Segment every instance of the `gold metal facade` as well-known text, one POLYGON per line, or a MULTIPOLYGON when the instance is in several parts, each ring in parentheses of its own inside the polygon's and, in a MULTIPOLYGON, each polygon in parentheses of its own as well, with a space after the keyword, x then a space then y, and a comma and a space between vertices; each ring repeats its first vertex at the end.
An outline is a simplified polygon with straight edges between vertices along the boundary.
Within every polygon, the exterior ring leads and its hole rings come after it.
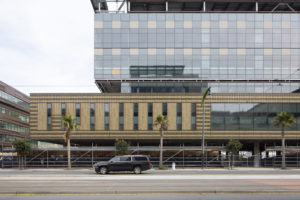
MULTIPOLYGON (((190 93, 184 94, 169 93, 155 94, 151 93, 145 94, 109 94, 31 94, 30 117, 31 138, 39 140, 63 140, 63 135, 64 131, 61 125, 61 103, 66 103, 66 113, 72 115, 75 119, 75 103, 81 103, 80 112, 81 124, 79 129, 72 134, 72 139, 91 141, 99 139, 117 139, 117 138, 146 140, 159 138, 159 131, 154 126, 153 130, 148 130, 147 124, 148 114, 147 103, 153 103, 153 121, 157 115, 162 113, 162 103, 167 103, 167 114, 169 122, 169 126, 165 133, 166 139, 201 139, 202 131, 202 117, 201 94, 190 93), (182 130, 176 130, 176 103, 182 103, 182 130), (90 104, 95 103, 95 130, 90 131, 90 104), (119 130, 119 103, 124 103, 124 130, 119 130), (133 103, 138 103, 138 130, 133 130, 133 103), (196 130, 191 130, 191 103, 196 103, 196 130), (51 130, 47 130, 47 103, 51 103, 52 107, 52 121, 51 130), (104 104, 109 102, 109 130, 105 130, 104 104)), ((300 94, 270 94, 266 95, 262 94, 213 94, 207 97, 205 108, 205 129, 206 139, 211 140, 226 140, 230 139, 251 140, 279 140, 282 132, 274 130, 257 131, 251 130, 211 130, 210 123, 211 103, 300 103, 300 94)), ((299 139, 300 131, 295 130, 286 132, 287 139, 299 139)))

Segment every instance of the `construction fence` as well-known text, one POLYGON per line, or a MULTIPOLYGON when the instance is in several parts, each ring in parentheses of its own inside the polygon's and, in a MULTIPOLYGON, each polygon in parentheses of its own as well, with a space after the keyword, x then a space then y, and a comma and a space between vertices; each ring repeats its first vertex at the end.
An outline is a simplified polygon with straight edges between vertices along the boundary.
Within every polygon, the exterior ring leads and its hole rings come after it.
MULTIPOLYGON (((33 168, 37 167, 41 168, 67 167, 67 157, 65 156, 49 155, 45 157, 43 156, 26 156, 20 163, 18 157, 14 155, 8 156, 3 156, 1 159, 1 168, 14 168, 21 167, 21 165, 26 168, 33 168)), ((234 167, 254 167, 255 161, 259 163, 259 167, 280 167, 282 158, 279 156, 261 159, 263 158, 255 156, 245 158, 240 156, 234 156, 234 167)), ((185 168, 183 167, 202 167, 202 157, 197 156, 189 157, 175 156, 173 157, 164 157, 163 162, 164 166, 171 167, 174 162, 177 167, 185 168)), ((72 167, 92 167, 96 162, 103 161, 107 161, 114 156, 95 157, 87 156, 71 156, 72 167)), ((230 166, 231 158, 230 156, 209 156, 204 158, 204 167, 209 168, 227 168, 230 166)), ((294 157, 286 157, 286 166, 296 168, 300 167, 300 158, 292 156, 294 157)), ((151 164, 156 168, 159 164, 159 157, 150 157, 151 164)))

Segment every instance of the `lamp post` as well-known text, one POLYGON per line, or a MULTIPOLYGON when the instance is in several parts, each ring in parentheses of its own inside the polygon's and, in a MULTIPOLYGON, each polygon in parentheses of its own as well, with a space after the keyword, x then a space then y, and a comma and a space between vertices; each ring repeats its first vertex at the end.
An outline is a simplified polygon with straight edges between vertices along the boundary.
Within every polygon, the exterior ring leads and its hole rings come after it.
POLYGON ((205 132, 204 128, 205 114, 205 100, 207 95, 210 95, 210 91, 211 87, 208 87, 204 93, 202 97, 201 106, 202 104, 202 169, 204 169, 204 163, 205 147, 205 132))

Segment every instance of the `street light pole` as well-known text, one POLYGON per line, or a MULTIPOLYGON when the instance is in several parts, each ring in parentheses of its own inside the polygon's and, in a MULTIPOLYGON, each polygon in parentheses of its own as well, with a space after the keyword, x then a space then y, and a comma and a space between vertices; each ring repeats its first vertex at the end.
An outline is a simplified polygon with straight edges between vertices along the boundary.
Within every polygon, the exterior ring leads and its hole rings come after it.
POLYGON ((205 140, 204 124, 205 118, 205 99, 203 100, 202 109, 203 114, 202 121, 202 171, 204 168, 204 156, 205 146, 204 148, 205 143, 204 138, 205 140))
POLYGON ((203 95, 201 103, 202 107, 202 171, 204 168, 204 164, 205 148, 205 131, 204 127, 205 117, 205 102, 206 96, 210 94, 210 91, 211 87, 208 87, 203 95))

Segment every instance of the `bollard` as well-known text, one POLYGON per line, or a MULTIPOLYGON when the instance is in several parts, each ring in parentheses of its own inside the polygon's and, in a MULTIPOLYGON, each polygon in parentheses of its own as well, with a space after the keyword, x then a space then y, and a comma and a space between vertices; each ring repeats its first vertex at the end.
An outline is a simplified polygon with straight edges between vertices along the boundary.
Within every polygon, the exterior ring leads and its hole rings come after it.
POLYGON ((174 161, 172 164, 172 170, 176 170, 176 165, 174 161))

